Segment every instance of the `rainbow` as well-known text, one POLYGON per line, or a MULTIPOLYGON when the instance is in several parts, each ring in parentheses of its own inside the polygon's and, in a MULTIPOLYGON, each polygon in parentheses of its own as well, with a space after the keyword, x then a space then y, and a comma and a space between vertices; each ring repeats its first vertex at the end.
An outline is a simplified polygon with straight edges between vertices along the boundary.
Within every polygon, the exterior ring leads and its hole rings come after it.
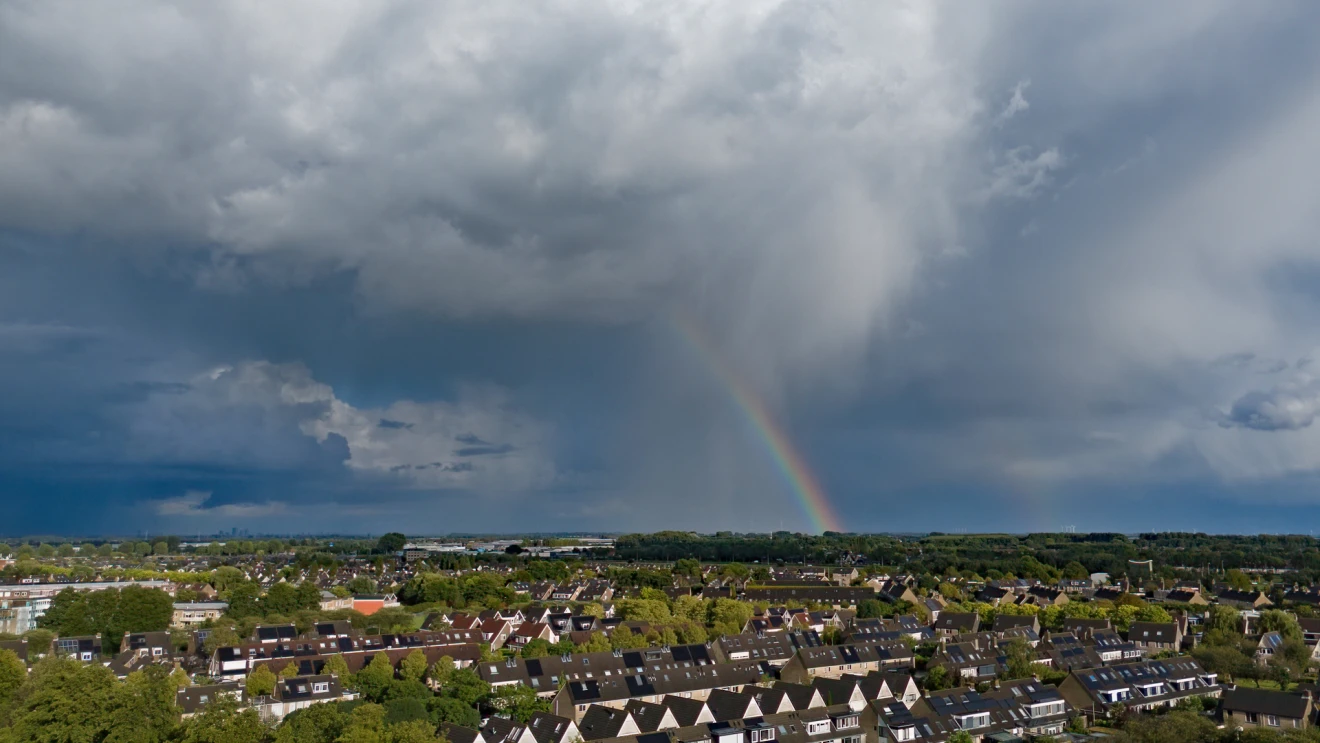
POLYGON ((806 461, 775 417, 771 409, 750 383, 738 375, 709 336, 683 314, 674 314, 674 325, 687 343, 701 355, 725 386, 789 484, 803 511, 817 532, 844 530, 822 487, 806 461))

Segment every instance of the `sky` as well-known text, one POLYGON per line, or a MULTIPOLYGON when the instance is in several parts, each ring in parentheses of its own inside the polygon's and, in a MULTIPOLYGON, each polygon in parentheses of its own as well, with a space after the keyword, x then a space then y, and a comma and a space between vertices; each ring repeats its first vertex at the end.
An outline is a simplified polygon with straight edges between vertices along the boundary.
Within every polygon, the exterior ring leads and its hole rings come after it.
POLYGON ((9 0, 0 14, 0 533, 318 533, 695 530, 800 531, 1168 530, 1310 532, 1320 506, 1320 4, 1197 0, 1098 3, 779 0, 662 0, 213 2, 9 0), (801 483, 815 481, 820 501, 809 506, 801 483))

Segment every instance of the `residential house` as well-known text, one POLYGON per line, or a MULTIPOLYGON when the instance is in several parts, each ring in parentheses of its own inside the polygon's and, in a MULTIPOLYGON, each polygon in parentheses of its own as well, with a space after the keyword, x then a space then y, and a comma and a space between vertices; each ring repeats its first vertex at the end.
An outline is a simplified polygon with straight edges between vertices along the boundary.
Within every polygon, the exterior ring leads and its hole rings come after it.
POLYGON ((1240 609, 1260 609, 1265 607, 1272 606, 1273 602, 1261 591, 1246 591, 1222 588, 1216 591, 1216 601, 1220 604, 1240 609))
POLYGON ((1053 735, 1062 732, 1074 712, 1055 688, 1030 679, 1005 683, 1000 689, 982 694, 969 687, 937 692, 919 700, 910 708, 891 700, 876 700, 865 708, 865 725, 877 729, 879 740, 888 743, 915 741, 921 743, 944 743, 959 731, 965 731, 976 740, 1021 740, 1021 736, 1053 735))
POLYGON ((1072 671, 1060 685, 1060 692, 1071 705, 1092 720, 1107 716, 1115 706, 1121 704, 1126 710, 1145 711, 1172 706, 1183 699, 1191 697, 1218 697, 1221 691, 1216 674, 1208 672, 1189 656, 1072 671))
POLYGON ((224 602, 182 602, 173 604, 173 612, 171 627, 178 628, 187 628, 217 619, 227 610, 228 604, 224 602))
POLYGON ((943 612, 935 623, 934 628, 936 634, 942 637, 948 637, 958 634, 978 631, 980 624, 980 617, 978 613, 974 612, 965 613, 943 612))
POLYGON ((712 691, 705 701, 716 723, 755 717, 762 717, 763 713, 757 702, 756 695, 747 693, 743 691, 732 691, 717 689, 712 691))
POLYGON ((543 623, 524 622, 510 635, 506 644, 510 647, 517 649, 524 647, 533 640, 540 639, 552 644, 558 641, 557 635, 549 624, 543 623))
POLYGON ((741 662, 666 669, 651 674, 637 673, 574 680, 558 690, 552 701, 552 709, 558 714, 580 721, 590 705, 596 704, 623 709, 632 698, 650 702, 657 702, 667 695, 683 696, 704 701, 715 688, 736 691, 759 680, 763 671, 758 663, 741 662))
POLYGON ((1171 603, 1179 603, 1197 606, 1205 606, 1210 603, 1198 588, 1193 589, 1189 588, 1177 588, 1170 591, 1165 595, 1164 600, 1171 603))
POLYGON ((1166 623, 1146 622, 1132 622, 1128 634, 1128 640, 1149 654, 1160 652, 1176 652, 1181 649, 1183 636, 1179 623, 1175 621, 1166 623))
POLYGON ((102 647, 101 634, 89 636, 58 637, 52 641, 52 653, 64 657, 69 657, 86 662, 93 661, 99 659, 102 653, 102 647))
POLYGON ((25 665, 29 665, 36 660, 35 653, 33 657, 29 657, 29 642, 28 638, 19 638, 12 640, 0 640, 0 650, 8 650, 14 653, 25 665))
POLYGON ((900 642, 892 645, 845 645, 801 648, 795 655, 780 671, 780 678, 786 681, 804 683, 815 677, 826 677, 837 678, 846 673, 863 674, 891 667, 912 667, 914 657, 911 650, 900 642))
POLYGON ((1094 632, 1112 630, 1112 626, 1109 619, 1105 618, 1064 618, 1062 622, 1062 631, 1073 634, 1080 639, 1089 639, 1094 632))
POLYGON ((1026 628, 1036 635, 1040 633, 1040 624, 1037 615, 1012 615, 1000 614, 995 617, 991 631, 998 634, 1002 634, 1014 629, 1026 628))
POLYGON ((1289 729, 1309 729, 1314 724, 1315 706, 1310 694, 1303 694, 1238 687, 1223 691, 1219 707, 1225 727, 1229 729, 1241 729, 1262 728, 1278 730, 1289 729))
POLYGON ((251 705, 262 719, 268 722, 278 722, 290 713, 317 704, 330 702, 349 701, 357 698, 357 693, 343 687, 337 677, 332 675, 313 675, 279 679, 272 695, 250 699, 251 705))
POLYGON ((975 597, 978 602, 986 603, 997 606, 1012 594, 1008 589, 987 585, 977 592, 975 597))
POLYGON ((1273 656, 1281 651, 1284 644, 1284 639, 1281 633, 1277 631, 1272 631, 1263 634, 1257 644, 1257 648, 1255 654, 1255 659, 1258 665, 1266 665, 1273 656))
POLYGON ((768 601, 781 604, 791 602, 823 604, 835 608, 852 607, 866 600, 875 599, 877 595, 874 590, 868 587, 846 587, 830 585, 808 586, 766 587, 760 585, 744 588, 744 599, 750 601, 768 601))
POLYGON ((584 584, 577 582, 572 582, 555 586, 557 587, 552 591, 550 599, 559 602, 569 602, 576 601, 584 588, 584 584))
POLYGON ((711 647, 703 644, 623 651, 621 650, 592 653, 576 653, 530 659, 511 658, 501 662, 479 664, 476 669, 481 678, 494 687, 515 684, 528 686, 542 696, 552 696, 558 692, 561 682, 607 678, 616 678, 632 675, 656 675, 689 668, 711 665, 716 662, 711 647))
POLYGON ((798 650, 803 647, 819 647, 824 644, 816 631, 798 631, 765 633, 746 632, 735 635, 726 635, 719 638, 714 645, 723 661, 761 661, 778 668, 790 661, 798 650))
POLYGON ((1126 585, 1112 585, 1110 586, 1103 586, 1095 590, 1092 598, 1097 601, 1104 600, 1117 603, 1128 593, 1126 585))
MULTIPOLYGON (((661 703, 652 703, 634 699, 629 701, 624 708, 631 716, 634 722, 642 733, 648 733, 680 727, 678 720, 670 708, 661 703)), ((756 687, 746 687, 747 690, 756 687)))
POLYGON ((400 606, 398 599, 394 594, 368 594, 352 596, 352 609, 366 615, 371 615, 385 608, 391 608, 400 606))
POLYGON ((1116 631, 1112 630, 1096 630, 1091 633, 1090 641, 1096 652, 1105 664, 1126 663, 1141 659, 1145 654, 1144 648, 1136 643, 1123 638, 1116 631))
POLYGON ((1037 585, 1029 588, 1020 603, 1028 603, 1039 607, 1054 606, 1061 606, 1069 602, 1068 594, 1062 590, 1041 585, 1037 585))
POLYGON ((973 684, 995 678, 1000 669, 998 648, 982 648, 975 643, 969 642, 948 642, 928 660, 927 668, 942 667, 948 672, 950 678, 959 680, 959 683, 973 684))
POLYGON ((329 591, 322 590, 320 596, 320 609, 323 611, 331 611, 349 609, 353 609, 353 596, 341 597, 329 591))
POLYGON ((220 684, 185 686, 177 690, 175 703, 182 718, 187 719, 199 712, 206 705, 223 697, 228 697, 237 701, 241 704, 246 702, 246 692, 241 684, 220 684))
POLYGON ((1093 645, 1081 640, 1070 632, 1048 633, 1048 639, 1037 650, 1049 658, 1049 666, 1056 669, 1067 670, 1098 667, 1104 664, 1093 645))

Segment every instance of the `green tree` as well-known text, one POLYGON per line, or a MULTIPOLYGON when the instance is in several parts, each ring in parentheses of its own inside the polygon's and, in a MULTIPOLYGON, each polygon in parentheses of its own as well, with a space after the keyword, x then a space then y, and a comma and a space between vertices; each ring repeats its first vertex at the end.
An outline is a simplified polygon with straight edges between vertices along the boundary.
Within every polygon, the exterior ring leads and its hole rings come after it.
POLYGON ((612 645, 609 638, 600 632, 593 632, 588 641, 577 648, 578 652, 590 653, 593 652, 604 652, 612 649, 612 645))
POLYGON ((377 540, 376 551, 382 553, 391 554, 402 550, 404 546, 407 542, 407 538, 404 534, 396 532, 391 532, 383 535, 377 540))
POLYGON ((349 669, 346 662, 342 656, 338 654, 333 654, 326 660, 321 673, 334 675, 343 680, 347 680, 349 676, 349 669))
POLYGON ((551 647, 550 643, 546 640, 538 638, 530 641, 521 649, 520 656, 524 658, 529 659, 544 657, 550 655, 551 647))
POLYGON ((263 664, 254 669, 248 676, 246 682, 246 692, 252 697, 269 695, 273 693, 277 682, 277 678, 267 665, 263 664))
POLYGON ((649 644, 645 636, 634 632, 630 628, 625 625, 620 625, 610 634, 610 641, 612 649, 617 650, 639 649, 647 647, 649 644))
POLYGON ((304 581, 297 586, 295 594, 295 601, 296 605, 299 609, 310 610, 320 610, 321 592, 315 583, 308 581, 304 581))
POLYGON ((470 706, 475 706, 489 697, 490 693, 490 687, 474 670, 464 668, 453 671, 448 680, 441 688, 442 695, 458 700, 470 706))
POLYGON ((1234 568, 1227 571, 1225 578, 1225 582, 1233 589, 1243 591, 1247 591, 1252 589, 1252 583, 1249 577, 1239 569, 1234 568))
POLYGON ((260 600, 261 613, 265 615, 273 614, 287 616, 292 614, 300 608, 297 589, 288 582, 281 581, 272 585, 260 600))
POLYGON ((112 671, 98 664, 85 664, 66 658, 48 658, 37 663, 14 708, 10 710, 9 741, 104 741, 114 731, 112 723, 115 717, 117 683, 112 671))
POLYGON ((343 733, 348 721, 348 715, 342 711, 339 704, 316 704, 287 716, 275 733, 275 743, 334 743, 343 733))
POLYGON ((365 575, 358 575, 348 581, 345 586, 353 595, 375 594, 378 590, 378 586, 377 581, 370 577, 365 575))
POLYGON ((511 718, 520 724, 526 724, 535 712, 550 711, 550 700, 540 698, 532 688, 519 684, 508 684, 497 688, 488 703, 496 709, 509 714, 511 718))
POLYGON ((412 719, 387 726, 387 734, 389 743, 434 743, 437 739, 435 726, 427 719, 412 719))
POLYGON ((227 624, 221 624, 212 628, 203 643, 203 651, 208 655, 212 655, 219 647, 231 647, 239 644, 242 640, 232 626, 227 624))
POLYGON ((354 708, 349 717, 349 721, 343 733, 338 739, 338 743, 387 743, 384 719, 385 711, 381 705, 373 703, 365 703, 354 708))
POLYGON ((0 710, 4 709, 17 692, 27 678, 27 672, 25 664, 11 649, 0 649, 0 710))
POLYGON ((1090 575, 1085 566, 1076 561, 1070 561, 1062 568, 1062 577, 1071 580, 1086 580, 1090 575))
POLYGON ((170 674, 171 680, 176 690, 191 686, 192 682, 191 678, 186 670, 181 667, 176 667, 170 674))
POLYGON ((704 625, 708 615, 708 608, 706 602, 695 596, 685 595, 677 598, 673 603, 671 613, 674 620, 690 622, 704 625))
POLYGON ((948 743, 975 743, 975 740, 968 731, 958 730, 951 735, 948 739, 948 743))
POLYGON ((1292 614, 1278 609, 1269 609, 1262 612, 1259 620, 1258 627, 1262 633, 1277 632, 1286 640, 1294 640, 1301 641, 1304 636, 1297 620, 1292 614))
POLYGON ((1032 676, 1033 668, 1036 658, 1034 651, 1026 640, 1019 637, 1010 641, 1004 650, 1005 654, 1004 667, 1001 672, 1001 677, 1009 679, 1022 679, 1032 676))
POLYGON ((1206 631, 1218 630, 1223 633, 1240 633, 1241 622, 1239 612, 1234 608, 1227 605, 1217 604, 1210 607, 1206 623, 1206 631))
POLYGON ((159 541, 152 545, 152 553, 155 555, 165 555, 169 554, 169 546, 167 542, 163 541, 159 541))
POLYGON ((626 620, 643 621, 653 626, 665 624, 671 621, 673 617, 666 601, 657 599, 627 599, 616 603, 616 611, 619 617, 626 620))
POLYGON ((699 560, 687 558, 678 559, 672 569, 674 575, 697 579, 702 576, 702 567, 699 560))
POLYGON ((430 699, 426 703, 430 719, 436 725, 447 722, 458 725, 474 728, 479 727, 481 720, 480 714, 475 707, 454 698, 440 696, 430 699))
POLYGON ((740 634, 753 614, 753 607, 748 603, 731 599, 719 598, 712 603, 710 611, 710 622, 716 634, 727 635, 740 634))
POLYGON ((298 674, 298 668, 296 662, 289 662, 284 665, 278 674, 278 678, 295 678, 298 674))
POLYGON ((939 691, 951 687, 952 683, 947 670, 944 666, 934 666, 928 670, 923 686, 926 691, 939 691))
POLYGON ((860 602, 858 605, 857 617, 862 619, 875 618, 882 618, 890 615, 892 611, 886 603, 876 599, 867 599, 860 602))
POLYGON ((259 717, 255 709, 239 709, 238 702, 226 695, 219 695, 215 700, 202 707, 199 713, 183 722, 179 739, 183 743, 264 743, 268 738, 269 730, 259 717))
POLYGON ((255 582, 243 580, 233 584, 229 589, 227 595, 228 604, 227 615, 236 619, 259 616, 262 614, 260 602, 260 586, 255 582))
POLYGON ((431 667, 428 672, 428 677, 436 686, 442 686, 447 683, 452 676, 456 668, 453 658, 446 656, 441 656, 431 667))
POLYGON ((374 654, 370 662, 353 677, 355 687, 362 693, 364 697, 372 701, 380 701, 388 688, 394 680, 394 669, 388 656, 384 651, 374 654))
POLYGON ((225 565, 218 568, 213 572, 212 584, 215 589, 220 592, 225 592, 247 579, 242 571, 237 568, 225 565))
POLYGON ((429 663, 425 655, 419 648, 410 653, 401 660, 399 670, 399 674, 402 679, 412 681, 421 681, 427 673, 429 663))

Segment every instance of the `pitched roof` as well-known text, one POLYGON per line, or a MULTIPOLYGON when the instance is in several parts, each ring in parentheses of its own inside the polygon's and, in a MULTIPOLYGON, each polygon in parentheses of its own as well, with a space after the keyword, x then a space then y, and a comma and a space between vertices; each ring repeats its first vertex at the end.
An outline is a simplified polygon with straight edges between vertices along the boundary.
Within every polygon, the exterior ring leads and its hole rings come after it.
POLYGON ((598 704, 594 704, 589 707, 578 725, 579 732, 584 740, 598 740, 618 737, 626 724, 630 723, 637 724, 632 719, 630 712, 625 709, 621 710, 598 704))
POLYGON ((1248 712, 1292 719, 1302 719, 1306 717, 1307 709, 1307 699, 1299 694, 1284 692, 1239 687, 1222 692, 1222 708, 1227 712, 1248 712))

